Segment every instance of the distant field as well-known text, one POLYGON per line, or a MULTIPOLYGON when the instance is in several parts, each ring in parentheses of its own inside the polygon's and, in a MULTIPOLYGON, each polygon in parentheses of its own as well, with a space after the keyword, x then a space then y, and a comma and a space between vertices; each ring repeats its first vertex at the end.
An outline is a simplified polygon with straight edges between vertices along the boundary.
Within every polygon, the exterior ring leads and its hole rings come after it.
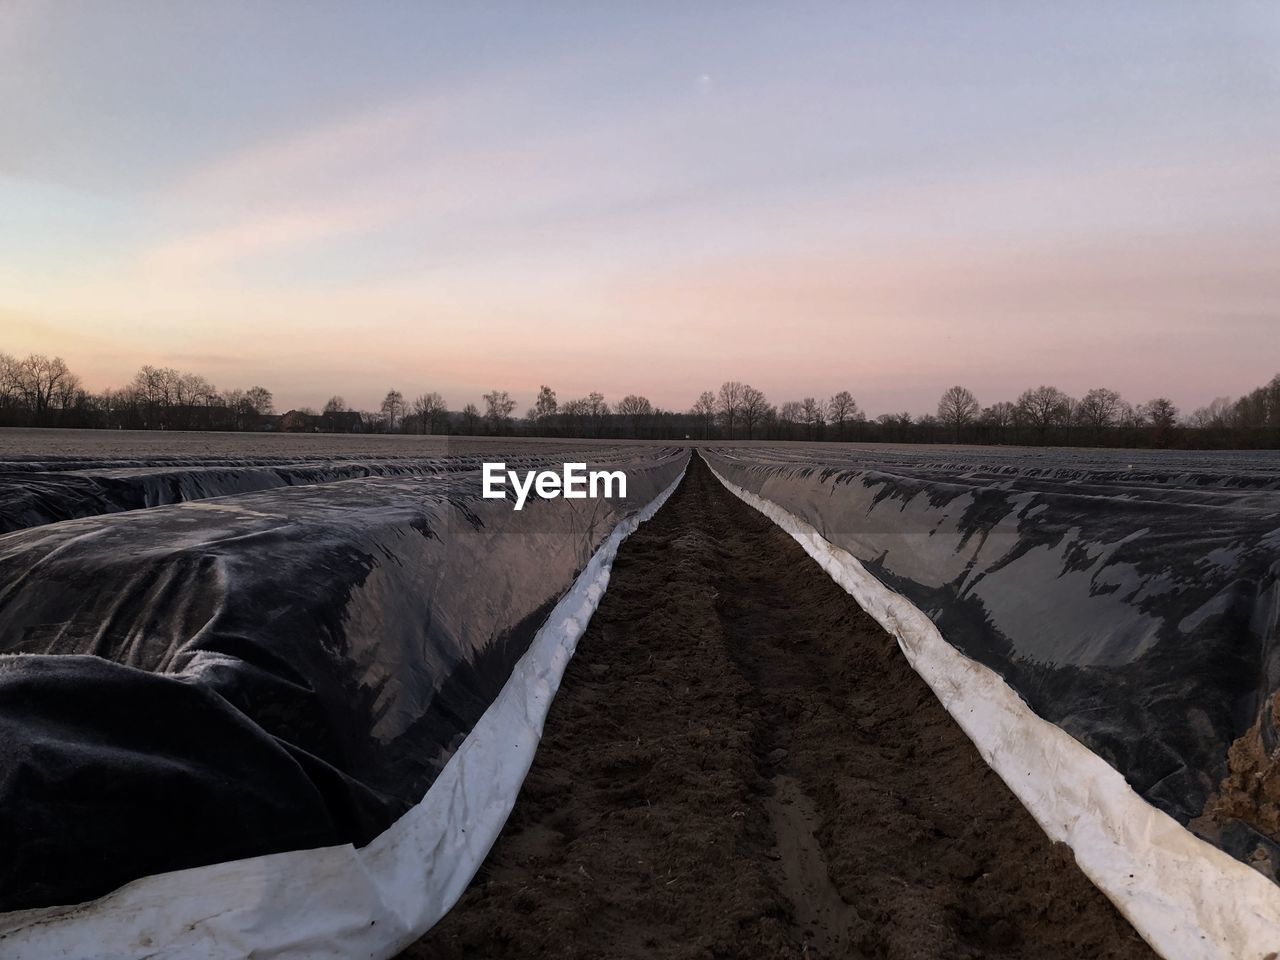
POLYGON ((448 454, 482 454, 488 451, 505 451, 552 446, 575 448, 599 444, 617 445, 636 441, 573 439, 544 439, 517 437, 474 437, 365 434, 294 434, 238 432, 127 431, 60 429, 0 428, 0 460, 9 457, 79 457, 109 459, 179 456, 188 457, 299 457, 354 456, 399 457, 442 456, 448 454))
POLYGON ((863 454, 872 459, 894 461, 904 468, 962 461, 980 462, 985 467, 1141 469, 1263 473, 1280 473, 1280 451, 1177 451, 1076 447, 1048 447, 788 441, 660 440, 439 436, 368 434, 327 434, 183 431, 128 431, 0 427, 0 461, 13 458, 69 457, 99 460, 208 457, 219 458, 432 457, 557 448, 568 450, 600 445, 678 446, 685 445, 714 448, 771 448, 795 452, 802 450, 831 465, 842 464, 863 454))

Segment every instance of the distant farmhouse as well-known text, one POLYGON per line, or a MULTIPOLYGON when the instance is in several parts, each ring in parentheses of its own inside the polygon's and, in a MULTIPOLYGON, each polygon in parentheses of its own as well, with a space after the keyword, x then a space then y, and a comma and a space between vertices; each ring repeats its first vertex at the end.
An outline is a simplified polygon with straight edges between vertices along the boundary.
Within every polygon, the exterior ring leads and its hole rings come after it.
POLYGON ((291 410, 277 418, 278 422, 271 426, 265 426, 267 430, 275 429, 281 432, 304 432, 355 433, 362 432, 363 424, 359 411, 346 411, 317 414, 296 410, 291 410))

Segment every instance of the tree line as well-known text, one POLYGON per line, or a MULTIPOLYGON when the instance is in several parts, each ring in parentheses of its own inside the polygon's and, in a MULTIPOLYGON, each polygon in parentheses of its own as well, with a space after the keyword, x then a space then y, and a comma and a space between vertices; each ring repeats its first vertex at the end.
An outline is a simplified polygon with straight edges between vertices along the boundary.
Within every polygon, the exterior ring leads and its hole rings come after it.
POLYGON ((348 432, 706 440, 728 439, 1207 448, 1280 448, 1280 375, 1238 399, 1220 398, 1184 416, 1167 397, 1132 405, 1113 389, 1098 387, 1078 399, 1048 384, 1029 388, 1016 398, 983 406, 973 392, 960 384, 944 391, 934 412, 918 416, 906 411, 868 417, 848 390, 773 404, 762 390, 735 380, 701 393, 688 410, 666 410, 635 393, 610 404, 601 392, 563 400, 544 384, 523 417, 516 417, 516 402, 506 390, 494 390, 454 411, 438 391, 408 397, 396 388, 388 391, 377 411, 352 410, 340 395, 331 397, 319 411, 305 407, 277 414, 272 392, 260 385, 221 391, 202 376, 165 367, 143 366, 126 386, 93 394, 60 358, 33 354, 20 360, 0 352, 0 425, 123 429, 242 430, 294 432, 348 432))

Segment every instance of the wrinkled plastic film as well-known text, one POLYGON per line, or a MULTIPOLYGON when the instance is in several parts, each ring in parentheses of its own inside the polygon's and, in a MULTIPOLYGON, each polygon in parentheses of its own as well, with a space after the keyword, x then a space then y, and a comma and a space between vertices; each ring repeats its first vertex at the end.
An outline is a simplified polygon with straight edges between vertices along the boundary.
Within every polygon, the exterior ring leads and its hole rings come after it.
POLYGON ((1116 906, 1160 956, 1182 960, 1232 960, 1271 957, 1280 925, 1280 888, 1257 871, 1202 840, 1138 796, 1118 772, 1063 729, 1039 717, 997 673, 956 651, 921 610, 870 574, 856 558, 824 537, 810 524, 781 507, 719 477, 733 494, 770 518, 795 539, 818 564, 897 640, 903 654, 994 770, 1052 839, 1069 845, 1080 868, 1116 906))
POLYGON ((996 672, 1040 715, 1074 736, 1118 770, 1142 797, 1235 856, 1276 872, 1280 848, 1245 819, 1197 820, 1227 773, 1228 748, 1257 722, 1274 743, 1269 705, 1280 688, 1280 656, 1276 645, 1280 564, 1280 458, 1266 454, 1156 454, 1133 451, 1043 452, 831 447, 811 448, 757 446, 706 450, 707 461, 728 481, 787 510, 858 560, 871 574, 927 614, 950 644, 996 672))
MULTIPOLYGON (((8 910, 82 902, 139 877, 205 864, 294 850, 371 842, 419 801, 489 706, 557 602, 620 522, 650 503, 682 473, 687 452, 634 449, 598 455, 600 464, 628 475, 626 499, 534 499, 517 513, 511 501, 481 499, 478 471, 368 478, 301 485, 67 520, 0 536, 0 846, 0 908, 8 910)), ((539 466, 558 470, 561 461, 543 458, 539 466)))

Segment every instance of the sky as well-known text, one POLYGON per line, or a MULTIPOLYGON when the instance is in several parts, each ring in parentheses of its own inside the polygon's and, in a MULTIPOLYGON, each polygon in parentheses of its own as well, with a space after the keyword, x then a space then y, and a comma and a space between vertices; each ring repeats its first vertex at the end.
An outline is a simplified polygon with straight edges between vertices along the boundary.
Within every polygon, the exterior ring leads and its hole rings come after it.
POLYGON ((728 378, 752 382, 776 402, 849 389, 866 412, 931 411, 948 385, 966 384, 985 405, 1046 382, 1076 395, 1105 384, 1135 403, 1166 395, 1185 410, 1252 389, 1280 371, 1280 3, 1260 2, 607 3, 259 2, 0 0, 0 352, 61 354, 92 390, 126 383, 143 362, 199 372, 222 388, 269 386, 281 411, 342 394, 353 407, 375 408, 387 390, 442 392, 453 409, 502 388, 526 405, 544 382, 563 399, 599 390, 612 400, 633 392, 677 410, 728 378))

